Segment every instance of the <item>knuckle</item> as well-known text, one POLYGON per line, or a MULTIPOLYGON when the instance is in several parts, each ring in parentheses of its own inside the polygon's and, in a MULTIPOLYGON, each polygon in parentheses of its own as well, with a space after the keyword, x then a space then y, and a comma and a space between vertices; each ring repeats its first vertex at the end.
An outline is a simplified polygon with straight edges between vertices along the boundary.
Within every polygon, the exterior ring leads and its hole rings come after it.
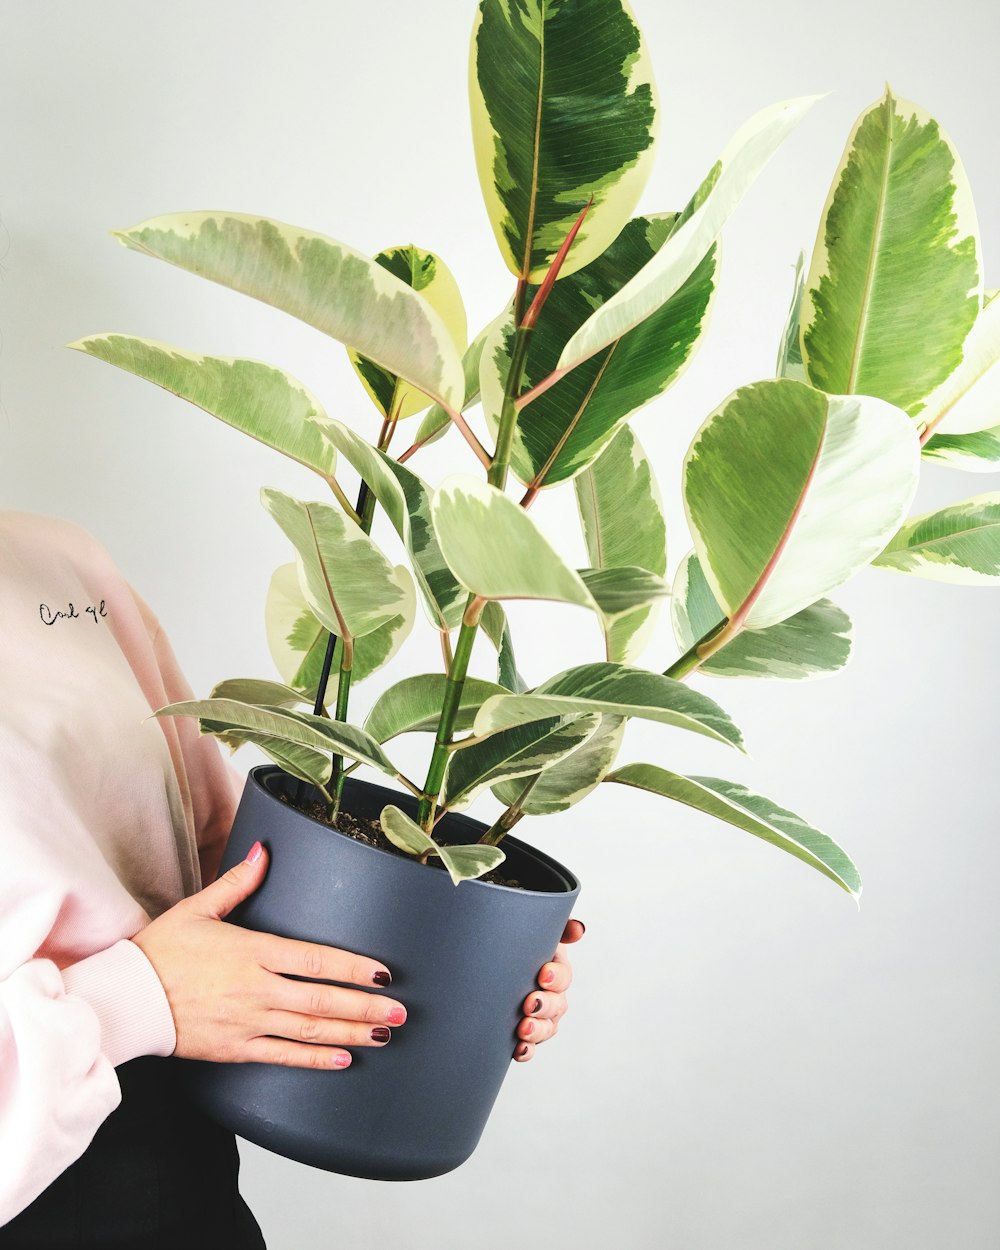
POLYGON ((305 1042, 314 1042, 318 1039, 320 1031, 319 1024, 315 1019, 308 1017, 300 1024, 298 1032, 300 1039, 305 1042))
POLYGON ((332 1012, 332 997, 328 992, 320 990, 315 990, 310 994, 309 1007, 310 1014, 317 1016, 329 1016, 332 1012))
POLYGON ((365 995, 365 1001, 360 1018, 363 1022, 372 1023, 381 1020, 385 1010, 385 1005, 380 997, 373 995, 365 995))
POLYGON ((348 970, 348 981, 353 984, 362 985, 371 985, 373 981, 374 966, 367 961, 361 960, 355 960, 351 964, 348 970))
POLYGON ((303 957, 303 966, 307 974, 313 976, 321 976, 324 969, 324 961, 322 953, 317 947, 309 946, 305 951, 303 957))

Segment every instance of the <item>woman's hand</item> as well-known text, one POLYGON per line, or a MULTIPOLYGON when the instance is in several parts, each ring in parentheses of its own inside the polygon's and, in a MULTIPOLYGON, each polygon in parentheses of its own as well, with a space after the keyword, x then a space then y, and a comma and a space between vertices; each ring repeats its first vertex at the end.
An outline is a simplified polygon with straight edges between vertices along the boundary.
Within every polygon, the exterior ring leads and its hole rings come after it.
POLYGON ((554 1036, 558 1029, 559 1021, 569 1008, 566 993, 572 980, 572 968, 565 952, 567 946, 580 940, 586 931, 582 921, 571 919, 567 924, 553 960, 543 965, 538 978, 539 990, 528 995, 523 1004, 524 1015, 516 1031, 520 1040, 515 1049, 514 1058, 519 1062, 526 1062, 532 1058, 537 1045, 554 1036))
POLYGON ((407 1014, 401 1003, 382 995, 317 983, 327 979, 368 987, 389 985, 391 977, 384 964, 340 949, 248 930, 222 920, 264 881, 268 855, 258 842, 243 861, 201 892, 179 902, 132 938, 152 964, 163 986, 174 1017, 179 1057, 226 1062, 262 1062, 294 1067, 337 1069, 348 1067, 352 1059, 345 1046, 384 1046, 391 1038, 391 1028, 403 1024, 407 1014), (309 979, 289 980, 283 973, 309 979))

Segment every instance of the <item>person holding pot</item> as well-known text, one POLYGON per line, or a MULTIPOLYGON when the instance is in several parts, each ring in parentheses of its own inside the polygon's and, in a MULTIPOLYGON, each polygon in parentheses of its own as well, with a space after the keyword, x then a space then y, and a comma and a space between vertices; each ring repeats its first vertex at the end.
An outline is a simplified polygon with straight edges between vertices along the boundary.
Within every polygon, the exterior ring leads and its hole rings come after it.
MULTIPOLYGON (((96 540, 72 522, 28 512, 0 512, 0 620, 4 649, 0 681, 0 1247, 174 1246, 197 1230, 202 1242, 240 1249, 265 1245, 258 1226, 239 1193, 236 1139, 187 1103, 169 1056, 225 1062, 252 1061, 339 1071, 350 1065, 352 1047, 391 1045, 392 1031, 405 1026, 406 1004, 391 995, 392 969, 364 955, 238 928, 223 921, 265 878, 268 855, 260 845, 219 879, 215 876, 244 781, 190 718, 151 718, 153 709, 193 696, 157 618, 96 540)), ((561 944, 526 1001, 514 1058, 524 1063, 557 1030, 572 972, 561 944)), ((570 920, 562 942, 578 941, 584 926, 570 920)))

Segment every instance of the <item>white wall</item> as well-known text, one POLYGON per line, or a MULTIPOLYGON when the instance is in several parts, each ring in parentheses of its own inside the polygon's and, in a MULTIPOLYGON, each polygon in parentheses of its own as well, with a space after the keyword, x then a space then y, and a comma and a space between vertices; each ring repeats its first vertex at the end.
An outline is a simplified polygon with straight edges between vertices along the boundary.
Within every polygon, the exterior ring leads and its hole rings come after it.
MULTIPOLYGON (((454 1175, 398 1188, 333 1177, 245 1148, 245 1190, 274 1249, 391 1244, 409 1249, 545 1245, 555 1250, 673 1247, 677 1250, 990 1250, 1000 1243, 996 880, 1000 874, 996 789, 998 597, 870 571, 838 596, 857 623, 856 658, 839 678, 805 685, 701 682, 745 728, 752 760, 657 727, 632 727, 625 755, 744 780, 810 818, 853 851, 867 882, 861 913, 825 879, 750 837, 611 787, 571 813, 532 826, 529 836, 574 867, 585 882, 573 1010, 560 1037, 511 1075, 478 1154, 454 1175)), ((153 388, 59 346, 92 331, 126 330, 204 351, 271 359, 306 381, 336 415, 374 432, 366 402, 338 347, 280 314, 118 247, 106 232, 170 210, 213 208, 258 212, 327 232, 369 251, 408 240, 442 252, 465 289, 472 325, 483 325, 510 293, 480 202, 466 117, 466 61, 472 0, 313 3, 2 0, 0 505, 71 516, 98 535, 160 615, 198 693, 226 675, 272 675, 260 621, 266 579, 288 550, 256 499, 261 483, 313 495, 311 477, 153 388)), ((679 208, 736 125, 764 103, 805 92, 831 91, 775 160, 726 233, 722 291, 704 350, 681 385, 635 420, 671 499, 672 559, 687 550, 677 492, 680 457, 703 416, 734 387, 770 373, 797 250, 811 247, 826 188, 854 116, 890 84, 937 115, 960 147, 978 201, 990 284, 1000 284, 995 72, 1000 10, 986 0, 913 0, 670 4, 634 0, 654 57, 665 117, 659 160, 641 206, 679 208)), ((524 669, 535 680, 595 651, 589 622, 568 609, 518 612, 524 669)), ((920 510, 996 487, 996 480, 927 467, 920 510)), ((542 499, 538 516, 572 538, 570 499, 542 499)), ((467 465, 460 440, 451 438, 432 474, 467 465)), ((430 639, 411 643, 405 666, 436 664, 430 639)), ((660 668, 672 655, 665 628, 648 661, 660 668)), ((380 688, 406 671, 399 661, 374 682, 380 688)))

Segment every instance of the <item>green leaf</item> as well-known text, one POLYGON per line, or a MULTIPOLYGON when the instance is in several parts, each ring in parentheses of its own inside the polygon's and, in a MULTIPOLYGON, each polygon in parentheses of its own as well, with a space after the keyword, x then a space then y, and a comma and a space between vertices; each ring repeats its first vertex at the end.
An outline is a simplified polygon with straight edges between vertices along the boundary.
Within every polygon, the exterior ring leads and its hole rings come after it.
POLYGON ((556 715, 530 724, 522 724, 493 734, 484 741, 465 747, 453 748, 449 760, 445 780, 445 806, 450 807, 470 801, 481 789, 506 779, 529 776, 557 762, 589 739, 598 727, 601 717, 594 715, 556 715))
POLYGON ((655 97, 651 69, 643 38, 627 5, 620 0, 482 0, 471 39, 470 96, 475 157, 489 217, 505 262, 516 276, 539 282, 584 206, 593 201, 583 226, 562 268, 566 276, 599 255, 627 222, 648 177, 654 149, 655 97))
POLYGON ((984 584, 996 585, 1000 580, 1000 491, 985 494, 909 520, 873 563, 878 566, 935 580, 965 585, 984 584))
MULTIPOLYGON (((943 435, 957 436, 994 431, 1000 416, 1000 301, 991 301, 978 316, 964 344, 961 363, 927 398, 919 413, 920 422, 933 431, 937 440, 943 435)), ((925 454, 929 453, 929 446, 925 444, 925 454)))
MULTIPOLYGON (((526 815, 547 815, 566 810, 592 792, 613 766, 623 738, 626 721, 622 717, 602 716, 598 728, 588 740, 560 761, 536 776, 530 792, 520 805, 526 815)), ((517 802, 531 778, 501 782, 493 787, 493 795, 508 807, 517 802)))
POLYGON ((318 428, 333 447, 337 448, 365 480, 385 511, 409 555, 426 612, 434 627, 440 630, 455 628, 459 625, 467 596, 450 571, 441 552, 431 519, 432 490, 415 474, 360 438, 340 422, 325 417, 317 419, 318 428))
POLYGON ((327 629, 347 641, 375 630, 403 612, 407 601, 407 591, 399 570, 393 567, 366 533, 334 507, 316 502, 302 502, 273 489, 262 488, 261 501, 295 546, 301 588, 311 609, 327 629))
MULTIPOLYGON (((480 362, 484 346, 493 326, 492 322, 481 330, 466 349, 462 359, 465 387, 464 398, 462 408, 463 412, 478 400, 480 392, 480 362)), ((414 442, 421 445, 428 445, 438 440, 453 423, 447 412, 440 405, 434 404, 421 420, 414 442)), ((500 320, 506 314, 501 314, 496 320, 500 320)))
MULTIPOLYGON (((730 677, 759 677, 783 679, 802 679, 825 675, 837 671, 847 663, 852 650, 852 626, 848 615, 828 599, 822 599, 778 623, 762 629, 744 630, 700 665, 700 671, 710 675, 730 677)), ((717 628, 726 617, 714 598, 695 553, 691 552, 684 558, 675 576, 672 601, 674 631, 680 650, 684 652, 717 628)))
POLYGON ((624 617, 631 619, 639 609, 645 608, 656 600, 669 595, 669 588, 662 578, 644 568, 632 566, 595 569, 579 569, 578 573, 593 597, 606 623, 606 633, 612 624, 624 617))
MULTIPOLYGON (((455 279, 440 257, 411 245, 385 249, 374 257, 375 262, 421 295, 439 315, 460 354, 467 345, 467 322, 463 301, 455 279)), ((347 355, 371 399, 384 418, 393 413, 397 419, 405 419, 428 407, 428 398, 422 391, 409 386, 395 374, 350 348, 347 355)))
POLYGON ((279 683, 256 679, 228 679, 216 685, 210 693, 210 698, 223 698, 251 704, 294 707, 307 701, 302 692, 279 683))
POLYGON ((258 361, 198 355, 167 344, 120 334, 106 334, 84 338, 68 346, 151 382, 197 406, 227 424, 329 479, 334 475, 336 453, 318 434, 307 418, 324 411, 318 399, 296 379, 278 369, 258 361))
POLYGON ((917 106, 887 92, 860 116, 851 134, 831 188, 809 272, 803 309, 802 346, 808 381, 828 393, 872 395, 911 411, 955 369, 961 359, 963 342, 982 303, 978 232, 971 193, 957 153, 937 122, 917 106))
POLYGON ((711 777, 685 777, 650 764, 632 764, 609 775, 607 780, 631 786, 672 799, 713 816, 767 841, 813 867, 857 899, 863 887, 856 866, 838 844, 791 812, 738 784, 711 777))
MULTIPOLYGON (((423 674, 401 680, 382 693, 370 711, 365 723, 365 731, 378 742, 383 743, 403 733, 416 732, 436 732, 447 687, 445 674, 423 674)), ((470 729, 483 702, 494 695, 505 693, 501 686, 472 677, 466 677, 454 727, 456 733, 470 729)))
MULTIPOLYGON (((511 468, 524 483, 550 486, 574 476, 593 462, 632 414, 661 394, 682 374, 706 325, 714 288, 716 252, 711 248, 677 292, 647 318, 536 397, 518 415, 511 468)), ((679 215, 671 213, 633 218, 603 254, 582 269, 555 284, 532 336, 522 389, 525 393, 555 370, 565 344, 585 320, 649 262, 668 239, 679 215)), ((513 312, 494 326, 483 353, 480 376, 484 413, 495 435, 514 341, 513 312)), ((532 299, 536 288, 530 287, 526 298, 532 299)))
POLYGON ((383 831, 392 843, 409 854, 417 856, 432 854, 440 857, 456 886, 463 880, 477 878, 492 870, 505 860, 505 853, 497 847, 476 844, 455 846, 437 843, 403 812, 394 806, 388 806, 382 810, 380 821, 383 831))
POLYGON ((792 298, 778 354, 776 376, 804 382, 807 380, 801 350, 801 312, 805 289, 805 256, 801 252, 796 263, 792 298))
POLYGON ((669 677, 620 664, 592 663, 574 667, 549 679, 529 693, 521 695, 505 694, 491 698, 484 703, 475 719, 474 732, 479 735, 558 716, 589 713, 637 718, 676 726, 743 749, 742 736, 725 711, 709 697, 669 677))
MULTIPOLYGON (((651 464, 630 426, 622 426, 601 456, 573 480, 589 559, 595 568, 639 566, 663 578, 667 565, 666 529, 661 498, 651 464)), ((607 660, 627 662, 640 656, 655 622, 657 605, 655 601, 614 622, 605 632, 607 660)))
POLYGON ((685 505, 700 563, 716 601, 736 624, 759 629, 785 620, 840 585, 878 554, 904 518, 915 491, 919 466, 919 445, 912 423, 902 411, 878 399, 863 397, 829 397, 799 382, 777 380, 760 382, 736 391, 705 421, 688 452, 684 476, 685 505))
MULTIPOLYGON (((312 611, 301 590, 296 564, 291 563, 279 567, 271 577, 265 607, 265 624, 268 646, 276 667, 288 685, 303 693, 309 703, 314 703, 330 633, 312 611)), ((368 634, 354 640, 354 661, 352 669, 352 686, 364 680, 392 658, 411 631, 416 614, 416 600, 412 581, 401 566, 396 566, 396 573, 407 594, 402 612, 368 634)), ((343 644, 339 638, 334 653, 331 672, 335 679, 339 675, 343 644)), ((338 684, 334 678, 328 688, 328 703, 338 684)))
POLYGON ((694 273, 718 237, 722 227, 769 159, 818 97, 804 97, 770 106, 753 116, 737 132, 704 183, 692 213, 656 253, 612 298, 606 300, 578 329, 564 347, 557 365, 559 372, 568 372, 627 333, 664 305, 694 273))
POLYGON ((332 754, 321 752, 261 733, 247 731, 225 730, 216 722, 203 720, 199 722, 202 733, 214 734, 234 751, 240 746, 247 744, 255 745, 274 763, 295 778, 320 787, 325 786, 332 774, 332 754))
POLYGON ((963 435, 935 434, 923 445, 922 453, 925 458, 934 459, 950 467, 966 471, 990 473, 1000 471, 1000 424, 990 429, 963 435))
POLYGON ((163 260, 269 304, 288 313, 363 354, 446 406, 461 404, 464 386, 460 354, 439 315, 417 292, 368 257, 342 243, 319 234, 265 218, 233 213, 195 212, 156 217, 115 235, 125 246, 163 260))
POLYGON ((481 627, 498 652, 498 681, 501 687, 509 691, 521 692, 527 689, 527 684, 518 670, 507 616, 500 604, 491 600, 485 607, 481 619, 481 627))

